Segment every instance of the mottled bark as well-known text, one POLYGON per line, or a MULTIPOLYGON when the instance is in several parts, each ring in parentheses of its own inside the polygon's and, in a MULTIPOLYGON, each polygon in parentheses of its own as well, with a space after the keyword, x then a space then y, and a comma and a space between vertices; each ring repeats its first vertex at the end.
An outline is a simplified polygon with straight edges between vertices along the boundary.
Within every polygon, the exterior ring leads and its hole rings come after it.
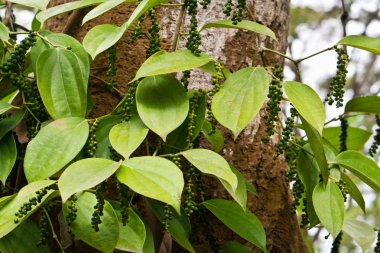
MULTIPOLYGON (((287 167, 282 156, 274 160, 275 145, 278 141, 278 137, 273 137, 268 145, 260 141, 265 134, 265 122, 262 120, 264 109, 259 114, 240 136, 234 141, 230 132, 223 129, 226 144, 224 149, 221 153, 226 159, 243 173, 255 186, 259 194, 259 197, 249 196, 249 209, 259 217, 265 228, 267 236, 267 246, 269 252, 308 252, 303 242, 296 216, 291 214, 291 194, 286 178, 287 167)), ((289 12, 289 0, 247 0, 247 7, 251 13, 245 17, 270 27, 276 34, 278 41, 251 33, 230 29, 208 29, 202 32, 202 49, 234 71, 244 67, 261 65, 272 66, 280 61, 274 54, 266 54, 261 57, 257 50, 262 46, 285 52, 287 47, 287 36, 289 12)), ((127 84, 133 74, 145 59, 145 48, 148 42, 143 39, 132 45, 126 45, 129 38, 127 33, 117 45, 118 58, 117 83, 117 88, 123 92, 126 90, 127 84)), ((96 79, 91 78, 90 92, 94 101, 93 116, 100 116, 111 111, 120 99, 117 94, 110 92, 105 84, 96 79)), ((132 9, 131 5, 125 4, 86 24, 82 27, 74 26, 70 32, 81 40, 90 28, 97 24, 104 23, 111 23, 119 25, 126 21, 132 9)), ((161 35, 163 43, 163 48, 169 50, 173 44, 173 39, 181 7, 159 7, 158 12, 162 28, 161 35)), ((199 9, 199 22, 200 26, 209 21, 226 18, 222 12, 224 1, 211 1, 210 7, 206 10, 199 9)), ((237 240, 245 242, 210 215, 211 228, 219 242, 237 240)), ((107 66, 106 55, 99 55, 92 66, 92 74, 102 79, 106 79, 105 72, 107 66)), ((229 197, 220 185, 215 179, 207 179, 208 196, 229 197)), ((210 77, 194 70, 191 80, 191 85, 197 87, 205 87, 209 82, 210 77)), ((69 15, 62 15, 48 23, 48 28, 57 31, 64 31, 69 15)), ((197 252, 211 252, 207 243, 199 235, 192 238, 197 252)), ((174 246, 173 252, 183 252, 178 246, 174 246)), ((254 252, 258 251, 252 245, 245 243, 254 252)), ((179 46, 183 46, 185 38, 180 38, 179 46)), ((187 31, 188 21, 187 21, 181 31, 187 31)), ((65 1, 50 1, 54 4, 61 3, 65 1)), ((208 144, 201 142, 204 147, 208 144)))

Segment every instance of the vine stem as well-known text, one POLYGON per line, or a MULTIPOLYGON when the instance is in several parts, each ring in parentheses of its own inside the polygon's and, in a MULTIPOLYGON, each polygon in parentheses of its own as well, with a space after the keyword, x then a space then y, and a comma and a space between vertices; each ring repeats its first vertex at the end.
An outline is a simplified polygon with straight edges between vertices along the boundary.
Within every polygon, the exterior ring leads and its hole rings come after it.
POLYGON ((171 47, 171 51, 175 51, 177 49, 179 42, 180 35, 182 27, 183 24, 186 16, 186 10, 187 6, 184 4, 183 4, 179 14, 178 21, 175 32, 174 31, 174 36, 173 43, 171 47))
POLYGON ((62 253, 65 253, 64 249, 61 243, 60 242, 58 237, 56 233, 55 232, 52 222, 46 209, 44 208, 42 208, 48 220, 52 233, 52 235, 55 240, 59 246, 61 250, 62 253))

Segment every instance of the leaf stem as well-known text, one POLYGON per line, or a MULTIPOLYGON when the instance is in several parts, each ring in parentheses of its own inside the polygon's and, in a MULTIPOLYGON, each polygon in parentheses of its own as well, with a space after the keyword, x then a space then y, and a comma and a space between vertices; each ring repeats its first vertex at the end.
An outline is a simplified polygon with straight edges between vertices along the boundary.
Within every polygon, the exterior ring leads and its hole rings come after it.
POLYGON ((42 208, 48 220, 52 233, 52 235, 55 240, 59 246, 61 250, 62 253, 65 253, 64 249, 61 243, 60 242, 58 237, 56 233, 55 232, 54 227, 51 220, 49 216, 49 214, 45 208, 44 207, 42 208))
POLYGON ((320 54, 334 49, 334 45, 333 47, 330 47, 317 52, 305 57, 301 58, 295 61, 298 63, 299 63, 305 60, 313 57, 320 54))

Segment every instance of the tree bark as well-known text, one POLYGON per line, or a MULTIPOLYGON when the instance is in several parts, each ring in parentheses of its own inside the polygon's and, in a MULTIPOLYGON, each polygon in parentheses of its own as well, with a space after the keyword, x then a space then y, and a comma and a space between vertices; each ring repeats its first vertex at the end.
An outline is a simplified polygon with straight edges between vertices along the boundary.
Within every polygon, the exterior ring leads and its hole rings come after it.
MULTIPOLYGON (((230 163, 241 171, 246 178, 253 183, 259 194, 257 198, 249 194, 249 208, 262 222, 266 231, 268 252, 307 252, 296 216, 291 213, 292 197, 286 178, 287 166, 282 156, 274 160, 275 146, 278 141, 278 136, 272 137, 269 144, 261 142, 261 138, 266 136, 265 123, 262 118, 266 112, 262 109, 260 113, 240 135, 235 141, 229 131, 222 129, 225 140, 225 147, 221 153, 230 163)), ((248 0, 245 18, 264 24, 274 31, 278 39, 277 41, 257 34, 231 29, 208 29, 202 32, 202 49, 233 71, 249 66, 273 66, 277 63, 282 63, 282 59, 272 54, 260 55, 258 49, 263 46, 285 53, 287 46, 287 37, 289 18, 289 0, 248 0)), ((129 80, 145 59, 146 39, 140 39, 136 44, 128 45, 129 32, 117 43, 117 87, 122 93, 126 91, 129 80)), ((90 79, 90 93, 94 102, 92 117, 100 116, 110 112, 116 105, 120 99, 118 95, 109 91, 107 86, 98 79, 106 79, 107 60, 105 54, 98 56, 92 66, 92 75, 98 77, 90 79)), ((57 32, 65 31, 73 35, 81 41, 87 32, 96 24, 109 23, 120 25, 127 20, 134 7, 130 4, 125 4, 87 23, 82 27, 70 25, 69 30, 66 25, 69 15, 62 15, 48 22, 47 28, 57 32)), ((180 15, 181 7, 158 7, 157 11, 160 19, 161 27, 162 48, 169 51, 176 44, 173 40, 180 15)), ((243 243, 255 253, 259 250, 241 239, 210 215, 210 227, 219 242, 237 240, 243 243)), ((213 20, 224 19, 223 9, 224 1, 212 1, 207 11, 198 7, 198 18, 200 27, 204 24, 213 20)), ((227 194, 215 179, 206 179, 207 195, 228 198, 227 194)), ((210 77, 193 70, 190 83, 194 87, 205 87, 210 81, 210 77)), ((192 237, 197 252, 211 252, 208 245, 200 235, 192 237)), ((186 252, 174 244, 173 252, 186 252)), ((69 1, 52 0, 50 4, 54 5, 69 1)), ((182 47, 186 38, 181 36, 179 46, 182 47)), ((70 18, 76 18, 83 13, 73 13, 70 18)), ((188 20, 180 31, 187 31, 188 20)), ((208 146, 203 140, 201 145, 208 146)))

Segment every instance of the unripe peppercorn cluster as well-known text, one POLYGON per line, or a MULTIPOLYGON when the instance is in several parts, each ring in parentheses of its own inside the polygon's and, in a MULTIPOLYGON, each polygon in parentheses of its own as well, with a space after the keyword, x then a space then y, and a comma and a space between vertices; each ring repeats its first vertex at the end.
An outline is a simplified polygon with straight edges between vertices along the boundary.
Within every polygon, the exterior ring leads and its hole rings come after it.
POLYGON ((129 41, 128 40, 128 44, 132 44, 133 43, 143 35, 144 35, 144 33, 142 29, 142 25, 141 25, 145 18, 145 15, 142 15, 138 20, 132 30, 130 37, 131 37, 129 41))
POLYGON ((191 73, 191 71, 189 70, 185 71, 183 71, 183 77, 181 78, 181 82, 182 82, 186 90, 187 91, 188 91, 189 81, 191 73))
POLYGON ((238 0, 238 1, 237 5, 236 10, 232 17, 233 24, 236 25, 240 22, 242 21, 243 13, 244 9, 246 6, 246 0, 238 0))
POLYGON ((98 125, 98 121, 95 120, 94 122, 90 122, 90 130, 89 137, 87 141, 86 148, 87 146, 87 153, 89 157, 94 157, 96 153, 97 147, 97 136, 96 134, 98 125))
POLYGON ((65 218, 66 221, 68 226, 70 226, 75 220, 77 216, 77 207, 76 203, 77 199, 77 197, 74 193, 68 200, 67 207, 68 205, 68 213, 66 217, 65 218))
POLYGON ((337 236, 333 242, 331 250, 331 253, 339 253, 339 250, 343 235, 343 234, 341 231, 337 236))
POLYGON ((349 58, 347 54, 343 48, 336 47, 334 48, 338 55, 337 68, 337 72, 330 85, 330 89, 326 99, 329 105, 333 105, 334 101, 336 102, 336 107, 338 108, 343 106, 344 87, 346 83, 347 71, 348 64, 349 60, 349 58))
POLYGON ((223 12, 226 16, 227 17, 231 16, 231 14, 233 6, 233 1, 231 0, 227 0, 227 2, 225 3, 223 12))
POLYGON ((154 11, 153 9, 148 12, 148 16, 150 17, 151 22, 151 26, 148 31, 150 35, 149 44, 149 46, 147 50, 146 55, 147 58, 159 51, 160 51, 160 46, 161 48, 159 33, 160 29, 155 10, 154 11))
POLYGON ((346 141, 347 139, 347 134, 348 124, 347 120, 343 117, 340 117, 341 126, 341 130, 339 138, 340 148, 340 152, 346 151, 347 149, 346 141))
POLYGON ((107 73, 108 81, 108 85, 111 91, 115 86, 116 84, 116 80, 115 79, 117 67, 116 66, 117 57, 116 50, 116 46, 113 46, 107 50, 108 56, 108 61, 109 63, 107 73))
POLYGON ((107 186, 107 185, 106 181, 101 182, 96 188, 95 197, 96 195, 97 202, 95 206, 94 207, 94 211, 92 215, 91 222, 92 227, 96 233, 97 232, 99 231, 99 226, 102 222, 100 217, 103 216, 104 212, 103 213, 105 201, 103 195, 106 190, 107 186))
POLYGON ((123 121, 129 121, 131 118, 133 114, 135 107, 135 98, 138 81, 137 81, 130 83, 128 87, 128 91, 127 92, 125 101, 123 105, 123 121))
POLYGON ((377 127, 376 132, 374 138, 374 140, 369 150, 369 154, 372 158, 377 153, 378 147, 380 144, 380 115, 376 115, 376 121, 377 127))
POLYGON ((302 195, 303 195, 305 189, 303 184, 298 176, 296 176, 296 179, 293 185, 292 190, 294 199, 292 207, 292 213, 296 213, 296 209, 300 204, 300 200, 302 199, 302 195))
POLYGON ((39 246, 46 245, 48 241, 50 233, 50 227, 48 214, 52 211, 52 206, 50 205, 45 205, 40 213, 40 218, 39 222, 40 230, 39 236, 40 236, 39 240, 36 245, 39 246))
POLYGON ((297 115, 298 117, 298 113, 294 107, 291 107, 290 111, 291 115, 286 120, 284 130, 283 128, 281 139, 277 148, 277 154, 282 154, 287 148, 289 142, 292 136, 294 124, 294 119, 297 115))
POLYGON ((197 116, 196 114, 200 98, 200 94, 196 93, 195 92, 192 98, 191 96, 189 103, 190 107, 188 117, 187 116, 188 122, 187 129, 186 144, 188 148, 192 148, 193 146, 194 133, 195 125, 195 121, 197 116))
POLYGON ((188 13, 190 17, 190 27, 189 36, 186 44, 186 48, 190 50, 194 55, 200 55, 201 51, 199 48, 201 41, 200 35, 198 31, 198 22, 196 17, 197 13, 197 0, 188 0, 184 3, 186 4, 188 13))
POLYGON ((377 242, 374 249, 374 253, 380 253, 380 231, 377 231, 377 242))
POLYGON ((123 184, 119 182, 118 183, 119 201, 120 201, 121 215, 122 219, 121 220, 124 227, 128 222, 128 210, 130 203, 129 188, 123 184))
POLYGON ((267 129, 266 129, 268 136, 270 136, 274 134, 275 124, 278 120, 278 115, 281 110, 280 105, 280 101, 281 103, 283 93, 282 91, 282 87, 283 73, 282 69, 279 65, 275 65, 273 72, 273 77, 270 84, 269 88, 269 92, 267 96, 269 100, 268 101, 266 109, 267 115, 264 117, 266 120, 267 129))
POLYGON ((207 8, 209 5, 211 1, 212 0, 203 0, 201 3, 203 9, 207 9, 207 8))
POLYGON ((217 121, 215 118, 212 113, 211 106, 211 102, 214 95, 220 90, 221 83, 224 79, 223 68, 223 66, 218 62, 213 63, 215 64, 216 74, 212 75, 212 83, 213 88, 207 92, 207 94, 209 98, 207 102, 207 113, 206 117, 207 121, 209 121, 211 125, 211 131, 207 134, 211 135, 215 133, 216 129, 215 127, 217 123, 217 121))
POLYGON ((173 216, 173 213, 171 208, 170 205, 166 204, 164 210, 164 217, 163 222, 164 228, 164 232, 168 233, 169 232, 170 224, 171 221, 173 216))

